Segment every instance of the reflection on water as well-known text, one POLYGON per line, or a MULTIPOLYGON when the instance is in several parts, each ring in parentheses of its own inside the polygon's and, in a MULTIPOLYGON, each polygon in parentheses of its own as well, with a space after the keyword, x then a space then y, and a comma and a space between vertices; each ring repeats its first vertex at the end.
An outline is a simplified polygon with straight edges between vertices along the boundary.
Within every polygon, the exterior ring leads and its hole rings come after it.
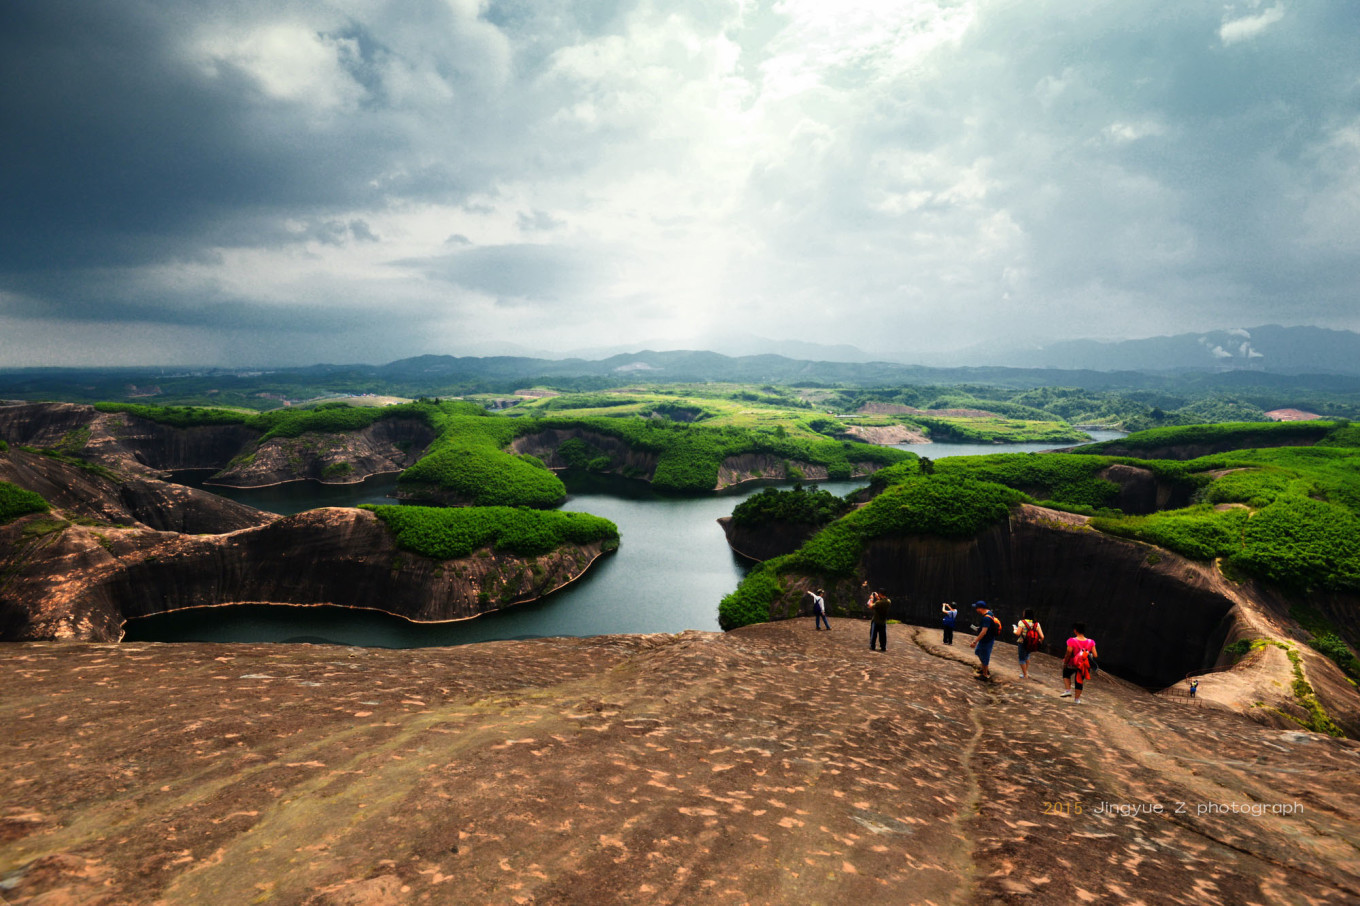
MULTIPOLYGON (((954 456, 963 456, 986 455, 1001 453, 1023 453, 1048 451, 1063 446, 1052 443, 1027 443, 986 445, 942 442, 923 444, 901 444, 892 446, 933 460, 954 456)), ((1087 430, 1093 442, 1111 440, 1125 436, 1124 432, 1105 430, 1087 430)))
POLYGON ((290 515, 310 509, 333 506, 350 507, 366 504, 394 504, 398 474, 375 475, 355 484, 324 484, 314 481, 298 481, 258 488, 234 488, 205 483, 216 471, 199 469, 174 472, 170 480, 191 487, 200 488, 255 508, 283 515, 290 515))
MULTIPOLYGON (((457 623, 419 625, 382 614, 341 608, 250 606, 183 611, 132 621, 127 625, 128 641, 326 641, 341 644, 392 647, 447 645, 498 639, 717 629, 717 602, 737 586, 750 564, 732 553, 716 520, 728 514, 741 499, 762 489, 756 486, 694 499, 657 495, 647 483, 608 476, 564 475, 570 496, 562 509, 589 512, 617 523, 623 540, 617 553, 603 557, 576 583, 542 600, 457 623)), ((232 492, 234 499, 277 512, 300 512, 309 492, 325 498, 323 505, 350 505, 371 501, 379 486, 319 486, 308 481, 266 489, 232 492), (352 503, 336 499, 343 487, 351 488, 352 503)), ((823 486, 842 495, 864 485, 862 481, 823 482, 823 486)))
MULTIPOLYGON (((442 646, 500 639, 630 633, 680 632, 686 629, 717 630, 717 603, 740 582, 751 564, 730 551, 717 519, 730 513, 739 501, 763 489, 757 484, 692 499, 657 495, 648 483, 611 476, 565 474, 570 497, 562 509, 592 513, 614 521, 623 539, 618 551, 601 559, 577 582, 543 600, 451 624, 415 624, 380 613, 330 607, 240 606, 183 611, 128 622, 126 638, 131 641, 305 642, 388 647, 442 646)), ((361 484, 336 486, 301 481, 262 489, 207 489, 262 509, 286 515, 319 506, 352 506, 362 503, 393 503, 396 475, 374 477, 361 484)), ((1047 449, 1041 445, 985 445, 933 444, 902 447, 931 458, 1047 449)), ((863 481, 823 482, 819 485, 841 496, 864 485, 863 481)), ((197 472, 184 481, 199 486, 209 473, 197 472)), ((1093 432, 1100 440, 1120 436, 1117 432, 1093 432)))

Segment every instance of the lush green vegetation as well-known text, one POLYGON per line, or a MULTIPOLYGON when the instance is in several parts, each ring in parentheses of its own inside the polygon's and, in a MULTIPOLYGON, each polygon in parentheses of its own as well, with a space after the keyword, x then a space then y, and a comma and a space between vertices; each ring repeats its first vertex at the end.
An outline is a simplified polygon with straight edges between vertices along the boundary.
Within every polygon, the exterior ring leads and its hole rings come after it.
POLYGON ((1242 549, 1244 528, 1248 520, 1248 512, 1242 508, 1219 512, 1206 504, 1185 509, 1158 513, 1145 516, 1097 517, 1091 521, 1094 528, 1108 533, 1142 540, 1177 552, 1191 559, 1206 560, 1233 555, 1242 549))
POLYGON ((607 550, 618 545, 619 535, 615 524, 603 518, 583 513, 534 510, 501 506, 461 508, 402 506, 362 506, 373 512, 393 531, 398 547, 437 560, 462 558, 487 548, 528 556, 548 553, 566 544, 586 544, 603 541, 607 550))
MULTIPOLYGON (((871 486, 879 494, 870 505, 829 525, 795 554, 767 563, 751 590, 741 588, 724 603, 725 619, 735 626, 766 607, 759 619, 767 619, 772 583, 789 571, 837 578, 854 573, 868 539, 884 534, 969 535, 1025 499, 1093 515, 1092 526, 1100 531, 1145 541, 1198 560, 1220 559, 1231 575, 1257 577, 1298 596, 1314 590, 1360 592, 1360 454, 1353 427, 1312 422, 1164 429, 1132 437, 1135 448, 1157 449, 1185 444, 1259 442, 1263 435, 1273 442, 1309 444, 1234 450, 1188 461, 1150 460, 1079 454, 1009 454, 949 458, 930 463, 900 463, 877 472, 871 486), (1111 508, 1119 488, 1100 473, 1117 462, 1152 471, 1160 481, 1176 484, 1195 502, 1189 507, 1137 517, 1111 508), (948 489, 938 500, 931 491, 948 489)), ((1314 646, 1350 665, 1336 631, 1314 629, 1314 646)))
MULTIPOLYGON (((1351 427, 1328 421, 1303 421, 1299 422, 1265 422, 1206 424, 1150 429, 1131 434, 1121 439, 1088 445, 1082 448, 1083 453, 1100 453, 1113 447, 1133 451, 1155 451, 1173 447, 1198 446, 1213 446, 1246 448, 1269 444, 1290 445, 1315 444, 1330 445, 1329 439, 1341 429, 1351 427)), ((1348 431, 1341 438, 1353 433, 1348 431)))
POLYGON ((252 412, 231 408, 188 406, 167 406, 114 402, 100 402, 93 405, 96 410, 108 413, 124 413, 160 424, 180 428, 220 425, 246 424, 252 416, 252 412))
POLYGON ((1205 483, 1202 493, 1203 505, 1141 517, 1107 514, 1092 523, 1099 530, 1148 541, 1195 559, 1223 558, 1229 571, 1266 580, 1297 594, 1313 590, 1360 591, 1360 450, 1353 447, 1306 446, 1240 450, 1175 464, 1193 478, 1205 483))
POLYGON ((431 417, 437 436, 421 459, 401 475, 399 483, 404 491, 418 495, 451 496, 455 502, 481 506, 527 506, 540 508, 555 507, 566 498, 566 490, 559 478, 532 457, 522 457, 504 451, 521 428, 516 422, 507 418, 440 411, 431 417))
POLYGON ((915 415, 902 420, 924 428, 933 441, 986 444, 991 443, 1051 443, 1055 445, 1077 444, 1089 439, 1087 435, 1065 423, 1043 418, 1043 412, 1038 419, 939 417, 915 415))
POLYGON ((781 557, 760 563, 747 575, 735 590, 723 598, 719 605, 719 626, 726 631, 745 626, 769 621, 771 606, 784 590, 779 574, 789 558, 781 557))
MULTIPOLYGON (((635 450, 659 454, 652 485, 662 491, 688 493, 711 491, 717 486, 720 467, 725 458, 744 454, 765 454, 791 462, 803 462, 825 466, 831 478, 850 478, 856 463, 890 464, 914 458, 912 454, 891 448, 832 440, 812 434, 799 435, 779 428, 752 428, 686 424, 659 419, 598 417, 594 418, 539 418, 504 420, 518 436, 549 429, 585 431, 619 439, 635 450)), ((563 456, 583 457, 588 467, 599 467, 591 450, 573 445, 563 456)))
POLYGON ((44 513, 49 511, 49 505, 43 497, 36 493, 21 488, 8 482, 0 481, 0 524, 7 523, 22 516, 34 513, 44 513))
POLYGON ((906 535, 932 535, 956 538, 968 537, 1006 518, 1012 508, 1027 499, 1022 493, 998 484, 943 475, 927 476, 914 475, 890 486, 865 506, 828 525, 795 553, 767 561, 751 572, 738 588, 719 604, 719 620, 724 629, 769 620, 769 607, 781 590, 780 576, 789 573, 811 574, 832 578, 853 576, 867 545, 876 538, 906 535))
POLYGON ((258 413, 233 409, 187 406, 156 406, 126 403, 97 403, 94 408, 104 412, 123 412, 157 423, 180 428, 221 425, 240 425, 261 432, 261 440, 297 437, 307 433, 339 433, 361 430, 380 420, 395 418, 417 418, 432 424, 438 416, 456 414, 486 416, 485 410, 475 404, 456 401, 441 402, 418 401, 384 407, 352 406, 342 402, 327 403, 311 408, 284 408, 258 413))
POLYGON ((851 502, 821 489, 806 489, 799 485, 790 490, 768 488, 744 501, 733 510, 732 519, 738 525, 758 525, 776 521, 808 525, 823 525, 845 514, 853 506, 851 502))

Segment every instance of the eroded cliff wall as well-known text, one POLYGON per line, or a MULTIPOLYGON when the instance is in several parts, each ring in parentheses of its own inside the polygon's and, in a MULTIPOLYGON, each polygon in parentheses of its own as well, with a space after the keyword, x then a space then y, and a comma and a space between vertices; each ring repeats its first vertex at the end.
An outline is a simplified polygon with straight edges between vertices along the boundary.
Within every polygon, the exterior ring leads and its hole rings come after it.
POLYGON ((386 526, 368 510, 325 508, 274 520, 264 526, 213 536, 69 525, 55 527, 48 516, 27 517, 0 528, 0 640, 71 639, 110 641, 120 639, 124 620, 179 609, 241 603, 322 604, 378 610, 417 622, 459 620, 544 595, 578 577, 604 552, 601 544, 565 546, 539 557, 522 557, 486 551, 459 560, 437 561, 397 549, 386 526), (50 526, 39 535, 36 525, 50 526))

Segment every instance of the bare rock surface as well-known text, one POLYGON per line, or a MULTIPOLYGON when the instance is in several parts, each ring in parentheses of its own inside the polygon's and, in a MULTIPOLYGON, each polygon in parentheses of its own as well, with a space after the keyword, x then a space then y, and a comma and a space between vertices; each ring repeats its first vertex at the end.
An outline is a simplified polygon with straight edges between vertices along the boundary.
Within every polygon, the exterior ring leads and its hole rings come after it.
POLYGON ((1018 682, 1014 662, 997 651, 995 684, 976 681, 965 648, 939 646, 935 633, 891 625, 887 653, 868 652, 863 622, 836 619, 829 633, 799 619, 719 634, 552 639, 402 651, 297 645, 110 645, 31 643, 0 647, 6 682, 0 695, 0 754, 6 766, 0 803, 0 892, 8 904, 369 903, 1088 903, 1205 904, 1352 903, 1360 899, 1360 747, 1348 742, 1262 727, 1230 712, 1165 700, 1113 680, 1094 680, 1082 705, 1060 698, 1056 661, 1036 654, 1035 681, 1018 682))
POLYGON ((929 438, 919 430, 900 425, 876 426, 852 425, 845 428, 845 433, 868 443, 880 445, 907 444, 930 444, 929 438))

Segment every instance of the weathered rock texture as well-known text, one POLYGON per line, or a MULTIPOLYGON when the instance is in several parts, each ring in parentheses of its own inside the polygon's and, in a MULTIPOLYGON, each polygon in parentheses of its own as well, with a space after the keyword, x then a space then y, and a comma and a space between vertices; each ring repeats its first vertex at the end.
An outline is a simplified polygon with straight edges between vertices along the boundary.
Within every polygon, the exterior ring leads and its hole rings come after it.
POLYGON ((382 419, 359 431, 334 434, 305 434, 295 438, 273 438, 258 444, 248 452, 235 458, 211 479, 211 483, 236 487, 259 487, 300 479, 310 479, 333 484, 356 483, 373 475, 403 471, 419 459, 434 437, 433 429, 418 419, 382 419))
MULTIPOLYGON (((511 445, 511 452, 536 456, 549 468, 555 470, 567 469, 569 465, 557 452, 564 441, 575 439, 582 441, 609 460, 609 471, 649 481, 653 478, 659 458, 658 453, 637 450, 618 438, 582 429, 548 429, 516 438, 511 445)), ((804 462, 786 460, 772 455, 753 453, 727 457, 722 461, 714 490, 720 490, 750 481, 799 479, 827 480, 827 467, 804 462)), ((880 467, 876 462, 852 463, 853 475, 857 477, 868 475, 880 467)))
POLYGON ((738 524, 730 515, 717 519, 725 534, 729 545, 736 553, 751 559, 760 561, 795 552, 823 526, 781 521, 771 521, 755 526, 745 526, 738 524))
POLYGON ((557 452, 562 443, 574 439, 582 441, 610 460, 610 471, 650 481, 655 472, 659 454, 650 451, 636 450, 621 439, 604 434, 578 429, 549 429, 516 438, 511 445, 511 452, 536 456, 550 469, 559 470, 568 468, 568 464, 557 452))
POLYGON ((550 903, 726 904, 859 903, 1341 904, 1360 901, 1360 749, 1352 743, 1262 727, 1229 712, 1159 698, 1105 678, 1093 681, 1082 706, 1058 698, 1057 664, 1040 654, 1030 683, 1015 682, 1016 666, 998 657, 999 684, 981 685, 957 652, 913 644, 909 628, 890 626, 886 654, 864 651, 864 624, 833 620, 833 632, 814 632, 810 620, 752 627, 733 633, 505 642, 411 651, 294 646, 24 644, 0 647, 0 758, 6 766, 0 812, 0 875, 9 904, 269 904, 550 903))
POLYGON ((900 425, 878 426, 870 426, 852 425, 845 428, 845 434, 869 443, 881 445, 904 444, 927 444, 931 441, 923 432, 900 425))
MULTIPOLYGON (((1007 630, 1031 607, 1046 630, 1045 652, 1061 656, 1073 622, 1085 622, 1089 636, 1097 640, 1104 669, 1153 687, 1169 687, 1193 673, 1224 665, 1223 646, 1239 638, 1274 638, 1294 644, 1326 710, 1349 734, 1360 737, 1360 697, 1333 662, 1297 641, 1302 637, 1288 615, 1288 602, 1254 583, 1230 583, 1213 564, 1198 563, 1145 543, 1105 535, 1090 528, 1086 517, 1023 505, 1009 519, 965 541, 922 536, 882 538, 869 542, 858 573, 892 599, 891 617, 916 625, 939 626, 941 601, 957 601, 962 636, 977 622, 971 604, 984 599, 1004 622, 1007 630)), ((1229 704, 1268 722, 1289 726, 1286 716, 1307 719, 1292 692, 1294 677, 1287 659, 1270 662, 1257 699, 1238 695, 1229 704)), ((825 584, 830 612, 860 615, 863 593, 854 579, 828 585, 823 577, 793 577, 772 607, 772 618, 806 614, 808 587, 825 584)), ((1013 645, 997 645, 1011 658, 1013 645)))
POLYGON ((266 524, 273 516, 211 493, 168 482, 138 477, 120 477, 105 470, 89 470, 74 464, 12 448, 7 454, 0 455, 0 479, 38 493, 70 518, 127 527, 139 525, 158 530, 192 533, 220 533, 266 524))
POLYGON ((125 619, 181 609, 238 603, 323 604, 377 610, 418 622, 457 620, 539 597, 577 578, 602 552, 601 545, 567 546, 540 557, 519 557, 484 551, 462 560, 436 561, 397 549, 388 528, 370 511, 325 507, 272 521, 259 527, 217 535, 188 535, 131 528, 64 525, 37 535, 34 528, 54 525, 50 516, 29 516, 0 528, 0 640, 54 639, 119 640, 125 619))

